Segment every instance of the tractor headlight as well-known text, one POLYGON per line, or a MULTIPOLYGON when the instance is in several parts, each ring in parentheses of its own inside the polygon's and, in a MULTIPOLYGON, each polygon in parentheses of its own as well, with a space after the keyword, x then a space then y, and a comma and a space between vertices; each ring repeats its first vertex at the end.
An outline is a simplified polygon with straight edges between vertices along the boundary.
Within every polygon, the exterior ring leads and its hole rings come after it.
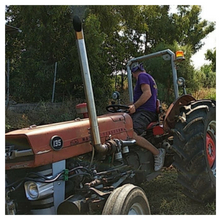
POLYGON ((185 79, 183 77, 179 77, 177 80, 177 82, 178 86, 183 87, 185 84, 185 79))
POLYGON ((33 182, 29 183, 31 184, 27 184, 26 192, 27 191, 28 192, 27 195, 33 199, 37 199, 39 195, 37 184, 33 182))
POLYGON ((53 193, 53 183, 42 183, 38 182, 28 181, 24 183, 25 190, 26 196, 29 200, 37 200, 45 197, 53 193))
POLYGON ((112 98, 115 100, 120 98, 120 93, 118 91, 115 91, 114 93, 113 91, 112 98))

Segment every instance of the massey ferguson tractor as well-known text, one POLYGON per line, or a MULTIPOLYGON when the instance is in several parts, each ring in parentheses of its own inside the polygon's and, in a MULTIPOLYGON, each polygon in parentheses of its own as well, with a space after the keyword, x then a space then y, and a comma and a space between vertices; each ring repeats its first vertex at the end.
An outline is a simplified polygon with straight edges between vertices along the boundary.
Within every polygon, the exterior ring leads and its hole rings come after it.
MULTIPOLYGON (((81 66, 86 98, 87 103, 79 104, 76 108, 87 117, 64 122, 39 126, 34 126, 6 133, 5 166, 6 170, 5 177, 5 214, 31 214, 35 215, 58 214, 93 214, 113 215, 151 214, 150 208, 147 197, 142 189, 141 184, 154 178, 159 175, 161 171, 155 172, 153 156, 151 152, 138 146, 133 138, 133 124, 126 105, 114 104, 107 106, 108 113, 97 117, 82 27, 79 17, 74 16, 73 22, 81 66)), ((129 60, 127 67, 127 72, 129 87, 129 96, 131 103, 133 99, 133 93, 131 72, 130 68, 133 62, 138 62, 155 57, 161 56, 171 62, 175 96, 175 100, 167 110, 165 117, 159 117, 162 111, 158 101, 157 105, 158 121, 152 122, 142 135, 155 146, 166 150, 165 166, 175 165, 178 173, 178 182, 182 185, 184 193, 194 200, 204 202, 214 201, 216 193, 216 102, 211 100, 196 100, 185 92, 184 78, 177 78, 176 62, 183 58, 182 52, 175 54, 168 49, 129 60), (179 97, 179 87, 184 90, 183 94, 179 97)), ((113 96, 117 99, 117 91, 113 96)))

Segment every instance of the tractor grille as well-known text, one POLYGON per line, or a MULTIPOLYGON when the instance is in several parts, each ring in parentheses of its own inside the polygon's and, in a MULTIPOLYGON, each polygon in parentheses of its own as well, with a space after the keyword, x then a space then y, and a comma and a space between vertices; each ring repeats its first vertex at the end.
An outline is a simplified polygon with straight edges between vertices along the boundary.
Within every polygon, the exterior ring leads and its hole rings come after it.
POLYGON ((11 163, 18 162, 33 160, 34 156, 33 152, 26 138, 18 138, 14 139, 6 139, 6 143, 5 154, 6 163, 9 162, 11 163))

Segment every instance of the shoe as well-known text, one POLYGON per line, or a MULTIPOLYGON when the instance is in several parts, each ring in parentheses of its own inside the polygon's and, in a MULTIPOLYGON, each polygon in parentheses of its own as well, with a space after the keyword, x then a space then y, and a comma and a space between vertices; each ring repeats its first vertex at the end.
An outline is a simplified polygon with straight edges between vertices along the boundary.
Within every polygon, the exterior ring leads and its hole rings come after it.
POLYGON ((159 154, 158 155, 154 155, 154 163, 155 161, 154 170, 157 171, 158 171, 163 167, 165 158, 165 149, 161 148, 157 149, 159 150, 159 154))

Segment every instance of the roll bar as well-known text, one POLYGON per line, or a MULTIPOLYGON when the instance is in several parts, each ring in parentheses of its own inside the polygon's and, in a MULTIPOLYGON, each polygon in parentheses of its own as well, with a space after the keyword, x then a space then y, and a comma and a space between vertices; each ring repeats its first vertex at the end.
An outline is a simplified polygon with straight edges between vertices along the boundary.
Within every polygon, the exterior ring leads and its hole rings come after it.
POLYGON ((137 62, 138 62, 152 58, 163 56, 164 56, 165 59, 170 59, 171 61, 172 71, 173 75, 173 79, 174 89, 175 98, 176 100, 179 96, 179 93, 177 81, 177 74, 175 62, 175 54, 169 49, 165 49, 167 50, 160 51, 146 55, 140 57, 134 58, 128 61, 127 68, 128 83, 129 95, 129 100, 132 104, 133 102, 133 91, 132 80, 131 67, 132 63, 137 62))

